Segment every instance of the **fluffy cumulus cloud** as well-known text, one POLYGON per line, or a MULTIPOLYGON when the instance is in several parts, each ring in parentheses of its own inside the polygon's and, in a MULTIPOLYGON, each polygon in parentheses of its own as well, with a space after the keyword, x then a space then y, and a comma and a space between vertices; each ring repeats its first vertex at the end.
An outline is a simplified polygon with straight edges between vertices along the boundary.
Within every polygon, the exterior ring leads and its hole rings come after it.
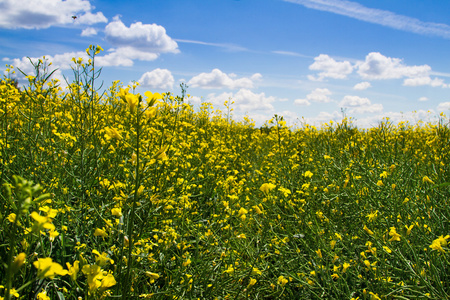
POLYGON ((95 28, 89 27, 85 29, 84 29, 81 34, 81 36, 93 36, 97 35, 97 30, 95 28))
POLYGON ((365 90, 371 87, 371 83, 366 81, 362 82, 361 82, 357 84, 352 88, 355 90, 365 90))
POLYGON ((205 102, 209 102, 218 107, 222 105, 226 101, 234 101, 233 107, 237 113, 250 113, 251 111, 253 117, 253 112, 263 112, 270 113, 274 111, 274 106, 270 103, 275 102, 276 98, 271 96, 266 96, 265 93, 255 93, 247 89, 243 88, 235 93, 227 92, 217 95, 213 93, 208 95, 204 100, 205 102))
POLYGON ((158 69, 152 70, 154 71, 144 73, 141 77, 138 82, 142 85, 141 86, 152 88, 163 89, 171 89, 173 86, 174 82, 174 78, 169 70, 157 68, 158 69))
POLYGON ((371 80, 384 79, 397 79, 405 77, 409 77, 412 78, 428 76, 429 72, 431 71, 431 67, 427 65, 415 66, 408 66, 404 64, 401 59, 395 58, 387 57, 378 52, 372 52, 367 55, 364 62, 362 62, 357 65, 358 73, 362 78, 371 80))
POLYGON ((444 80, 439 78, 433 78, 433 79, 429 76, 422 76, 424 77, 409 78, 405 79, 403 83, 403 85, 408 86, 419 86, 428 85, 434 87, 449 87, 449 85, 444 83, 444 80))
POLYGON ((0 3, 0 9, 2 12, 0 15, 0 28, 16 29, 20 28, 31 29, 38 29, 47 28, 53 26, 63 26, 72 23, 91 25, 97 23, 107 23, 107 18, 100 12, 93 13, 92 11, 94 8, 88 0, 27 0, 26 3, 20 3, 16 0, 2 0, 0 3), (73 20, 72 16, 78 17, 73 20))
POLYGON ((132 23, 129 28, 116 16, 113 21, 108 24, 105 29, 105 39, 112 44, 114 48, 109 49, 106 54, 102 56, 98 56, 97 60, 100 66, 132 66, 135 60, 150 61, 157 59, 161 53, 177 53, 179 52, 177 43, 167 34, 165 28, 159 25, 153 24, 144 24, 140 22, 132 23))
POLYGON ((319 56, 314 58, 314 63, 309 66, 309 69, 315 71, 320 71, 317 77, 311 75, 307 77, 311 80, 320 81, 326 78, 343 79, 347 78, 347 74, 348 75, 353 72, 353 67, 349 61, 342 61, 340 62, 335 60, 329 56, 325 54, 320 54, 319 56))
POLYGON ((307 106, 311 105, 310 101, 306 99, 297 99, 295 101, 294 99, 294 103, 297 105, 302 106, 307 106))
POLYGON ((254 82, 261 79, 262 75, 258 73, 253 74, 251 77, 236 78, 238 77, 234 74, 227 74, 218 69, 214 69, 209 73, 202 73, 190 79, 187 84, 192 87, 197 87, 205 89, 219 89, 223 88, 234 89, 245 88, 249 89, 254 87, 254 82))
POLYGON ((140 22, 133 23, 128 28, 117 16, 113 21, 108 24, 105 29, 105 36, 106 40, 116 47, 120 48, 123 47, 129 47, 147 53, 177 53, 179 52, 177 43, 173 39, 168 36, 164 27, 156 24, 144 24, 140 22))
POLYGON ((329 96, 332 94, 331 91, 326 88, 320 89, 322 88, 317 88, 307 95, 305 99, 297 99, 293 102, 298 105, 310 105, 311 102, 326 103, 332 102, 333 101, 329 96))
POLYGON ((368 98, 364 98, 357 96, 346 95, 340 103, 340 106, 345 107, 357 107, 366 106, 371 104, 371 102, 368 98))
POLYGON ((370 100, 367 98, 365 98, 357 96, 350 95, 346 95, 339 104, 342 108, 348 108, 350 114, 354 114, 375 113, 380 113, 384 110, 382 104, 372 104, 370 100))
POLYGON ((428 98, 423 96, 424 97, 420 97, 418 100, 422 102, 428 101, 429 99, 428 98))
POLYGON ((357 63, 354 67, 358 69, 358 74, 364 79, 372 80, 395 79, 399 79, 404 78, 403 85, 406 86, 422 86, 426 85, 434 87, 449 87, 449 85, 444 83, 443 79, 430 77, 431 67, 427 65, 419 65, 409 66, 403 63, 401 59, 397 58, 387 57, 378 52, 372 52, 366 56, 365 61, 357 63))
POLYGON ((437 107, 437 109, 440 113, 441 112, 447 113, 450 108, 450 102, 444 102, 440 103, 437 107))

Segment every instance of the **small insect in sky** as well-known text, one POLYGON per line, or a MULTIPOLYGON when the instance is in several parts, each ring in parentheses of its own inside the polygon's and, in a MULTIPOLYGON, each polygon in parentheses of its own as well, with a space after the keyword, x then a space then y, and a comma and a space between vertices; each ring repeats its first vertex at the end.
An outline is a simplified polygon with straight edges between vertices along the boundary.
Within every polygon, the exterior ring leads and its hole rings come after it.
POLYGON ((74 20, 77 19, 77 16, 73 15, 75 16, 72 16, 73 21, 74 20))

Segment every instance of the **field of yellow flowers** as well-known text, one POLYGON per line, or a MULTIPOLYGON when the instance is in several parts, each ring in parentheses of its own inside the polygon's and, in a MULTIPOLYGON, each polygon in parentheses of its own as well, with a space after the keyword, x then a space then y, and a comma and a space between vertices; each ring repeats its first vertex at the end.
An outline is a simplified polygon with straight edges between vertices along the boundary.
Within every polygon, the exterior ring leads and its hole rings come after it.
POLYGON ((450 127, 444 114, 437 124, 392 124, 388 120, 371 129, 358 129, 345 119, 340 124, 330 123, 317 128, 305 124, 299 129, 288 128, 282 117, 276 116, 259 129, 249 120, 237 122, 230 117, 232 106, 224 114, 205 102, 197 112, 189 105, 184 85, 180 96, 147 92, 143 95, 135 93, 133 86, 124 87, 117 81, 102 93, 99 86, 100 71, 95 69, 95 57, 102 48, 89 46, 89 61, 73 58, 74 81, 62 90, 56 80, 50 80, 47 61, 34 62, 36 74, 28 75, 29 86, 18 89, 6 74, 0 82, 0 180, 2 184, 0 224, 0 299, 381 299, 444 299, 450 297, 450 254, 448 245, 450 237, 450 127))

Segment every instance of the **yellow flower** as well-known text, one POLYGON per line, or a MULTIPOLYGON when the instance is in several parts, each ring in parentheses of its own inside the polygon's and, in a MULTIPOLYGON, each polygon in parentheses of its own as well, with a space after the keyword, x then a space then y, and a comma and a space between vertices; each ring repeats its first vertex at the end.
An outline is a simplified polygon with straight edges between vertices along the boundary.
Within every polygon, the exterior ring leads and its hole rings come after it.
POLYGON ((101 282, 100 285, 100 291, 103 291, 110 287, 115 285, 116 283, 116 281, 114 277, 111 273, 109 273, 105 276, 102 276, 101 282))
POLYGON ((254 209, 257 214, 262 214, 262 211, 258 205, 256 205, 252 207, 254 208, 254 209))
POLYGON ((51 300, 49 296, 47 296, 47 292, 45 291, 43 291, 37 295, 37 299, 40 300, 51 300))
POLYGON ((390 227, 390 231, 389 234, 391 237, 389 240, 390 242, 395 241, 400 241, 401 236, 397 233, 395 227, 390 227))
POLYGON ((144 93, 145 97, 146 95, 147 97, 146 101, 149 107, 153 106, 157 100, 162 99, 163 97, 161 94, 157 93, 153 93, 149 91, 148 91, 144 93))
POLYGON ((145 111, 144 113, 147 118, 150 119, 155 116, 157 112, 157 108, 155 107, 148 107, 145 111))
POLYGON ((366 225, 364 225, 363 230, 365 230, 367 234, 372 235, 375 233, 369 229, 366 225))
POLYGON ((249 283, 247 286, 247 288, 249 288, 256 284, 257 280, 253 278, 250 278, 249 283))
POLYGON ((146 276, 148 276, 150 279, 150 283, 154 283, 160 276, 159 274, 147 271, 145 272, 146 276))
POLYGON ((434 183, 428 176, 424 176, 422 179, 423 183, 427 183, 434 184, 434 183))
POLYGON ((121 140, 123 138, 119 131, 116 128, 112 127, 105 127, 105 130, 106 132, 104 136, 107 140, 114 139, 121 140))
POLYGON ((101 270, 100 266, 96 265, 84 265, 82 269, 82 271, 87 277, 89 288, 90 291, 94 291, 98 289, 99 286, 100 288, 101 282, 98 280, 102 277, 101 270))
POLYGON ((16 289, 15 288, 11 288, 9 292, 10 294, 11 295, 15 297, 19 298, 20 296, 16 289))
POLYGON ((441 235, 436 239, 435 239, 429 247, 434 250, 437 250, 443 253, 445 253, 445 250, 441 247, 445 246, 443 247, 447 246, 447 239, 449 239, 450 237, 450 235, 445 236, 445 237, 441 235))
POLYGON ((73 266, 68 262, 66 264, 68 270, 68 274, 72 279, 72 280, 76 281, 77 275, 77 274, 79 271, 79 261, 77 260, 75 260, 73 266))
POLYGON ((54 241, 54 240, 59 234, 59 232, 55 230, 50 230, 49 233, 49 237, 50 241, 54 241))
MULTIPOLYGON (((10 213, 7 218, 7 219, 10 223, 14 223, 17 217, 15 213, 10 213)), ((21 226, 19 225, 21 225, 19 221, 18 220, 17 225, 21 226)))
POLYGON ((122 210, 119 206, 119 208, 115 207, 117 208, 113 208, 111 211, 112 215, 117 217, 121 217, 122 215, 122 210))
POLYGON ((318 257, 320 258, 324 257, 322 255, 321 249, 319 249, 315 251, 318 257))
POLYGON ((260 189, 263 193, 267 195, 268 193, 276 187, 277 186, 271 183, 265 183, 261 185, 260 189))
POLYGON ((127 94, 126 96, 125 94, 125 99, 132 113, 136 111, 136 107, 138 106, 139 102, 139 96, 137 95, 131 94, 127 94))
POLYGON ((15 258, 12 265, 11 264, 11 269, 13 273, 16 273, 24 263, 26 258, 26 254, 22 252, 23 253, 19 253, 15 258))
POLYGON ((227 271, 226 269, 223 273, 233 274, 234 272, 234 270, 233 266, 230 265, 227 269, 227 271))
POLYGON ((350 266, 350 264, 346 262, 344 262, 342 272, 345 273, 346 271, 350 266))
POLYGON ((311 178, 313 175, 314 174, 310 171, 306 171, 303 175, 304 177, 311 178))
POLYGON ((191 261, 189 257, 186 261, 184 261, 182 265, 185 267, 191 264, 191 261))
POLYGON ((38 278, 42 279, 44 278, 48 278, 53 279, 56 275, 60 275, 63 276, 69 273, 68 272, 68 271, 64 269, 61 265, 57 263, 52 261, 53 260, 50 257, 46 258, 41 258, 32 264, 38 269, 37 274, 38 278))
POLYGON ((55 226, 51 223, 51 221, 48 217, 39 215, 38 213, 33 211, 30 215, 35 221, 32 228, 33 232, 38 233, 43 229, 55 230, 55 226))
POLYGON ((413 227, 414 227, 414 224, 410 225, 409 227, 405 225, 405 227, 407 230, 406 234, 407 236, 410 235, 411 232, 413 227))
POLYGON ((252 275, 261 275, 262 274, 262 270, 261 272, 258 268, 254 267, 253 267, 252 271, 252 275))
POLYGON ((376 220, 376 219, 378 215, 378 210, 374 211, 376 212, 372 212, 366 216, 368 218, 368 222, 372 222, 372 221, 376 220))
POLYGON ((383 246, 383 248, 387 253, 391 253, 392 251, 389 247, 385 246, 383 246))
POLYGON ((95 55, 99 54, 101 52, 99 51, 104 51, 102 47, 98 45, 97 46, 95 50, 95 55))
POLYGON ((238 213, 239 217, 240 216, 244 215, 248 213, 248 210, 244 209, 246 208, 241 207, 238 213))
POLYGON ((282 286, 286 285, 288 282, 288 280, 281 275, 281 276, 278 277, 277 283, 282 286))
POLYGON ((107 253, 103 252, 101 255, 96 249, 92 250, 92 253, 96 255, 95 261, 97 262, 95 263, 101 267, 105 266, 108 262, 112 264, 114 264, 114 260, 111 259, 107 257, 107 253))
POLYGON ((108 236, 107 232, 103 229, 105 228, 102 229, 96 228, 94 234, 95 237, 100 236, 104 238, 108 236))

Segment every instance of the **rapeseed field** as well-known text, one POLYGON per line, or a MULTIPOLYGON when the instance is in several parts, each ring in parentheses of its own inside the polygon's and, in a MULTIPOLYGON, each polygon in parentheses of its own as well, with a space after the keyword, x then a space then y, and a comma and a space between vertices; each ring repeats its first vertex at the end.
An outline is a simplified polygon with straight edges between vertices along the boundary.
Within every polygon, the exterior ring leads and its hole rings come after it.
POLYGON ((27 74, 28 86, 18 89, 10 78, 15 70, 12 65, 0 84, 0 180, 2 184, 0 224, 0 299, 349 299, 445 299, 450 297, 450 155, 450 132, 448 119, 442 113, 437 124, 394 124, 387 120, 371 129, 359 129, 348 119, 316 127, 305 124, 300 128, 289 128, 281 116, 275 116, 259 129, 248 118, 239 123, 231 118, 232 102, 226 103, 227 112, 220 112, 206 102, 195 112, 183 84, 180 96, 147 92, 141 95, 135 92, 136 86, 125 86, 117 81, 103 91, 99 71, 95 67, 95 57, 102 49, 91 45, 87 50, 90 60, 73 59, 74 81, 62 89, 57 80, 51 80, 47 61, 35 61, 36 74, 27 74))

